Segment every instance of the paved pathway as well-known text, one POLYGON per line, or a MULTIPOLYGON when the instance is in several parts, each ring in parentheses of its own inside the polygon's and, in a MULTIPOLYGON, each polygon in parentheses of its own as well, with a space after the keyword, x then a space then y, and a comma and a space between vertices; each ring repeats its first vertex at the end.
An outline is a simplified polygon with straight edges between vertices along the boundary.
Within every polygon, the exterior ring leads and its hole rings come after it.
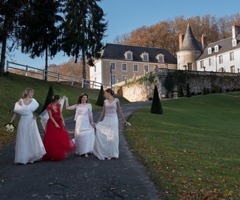
MULTIPOLYGON (((63 161, 42 161, 31 164, 23 165, 19 165, 13 164, 14 156, 14 144, 6 145, 0 152, 0 200, 30 200, 34 199, 39 200, 49 199, 58 200, 62 199, 75 200, 119 200, 123 199, 136 200, 151 200, 166 199, 162 193, 156 190, 155 186, 149 177, 145 169, 131 152, 126 142, 123 132, 123 127, 120 125, 120 156, 118 160, 109 160, 101 161, 92 155, 88 158, 81 157, 77 157, 73 154, 63 161)), ((149 104, 149 102, 138 103, 123 105, 124 114, 128 117, 137 109, 145 105, 149 104)), ((66 119, 66 127, 70 134, 73 135, 74 125, 73 117, 66 119)), ((93 112, 96 119, 100 112, 93 112)))

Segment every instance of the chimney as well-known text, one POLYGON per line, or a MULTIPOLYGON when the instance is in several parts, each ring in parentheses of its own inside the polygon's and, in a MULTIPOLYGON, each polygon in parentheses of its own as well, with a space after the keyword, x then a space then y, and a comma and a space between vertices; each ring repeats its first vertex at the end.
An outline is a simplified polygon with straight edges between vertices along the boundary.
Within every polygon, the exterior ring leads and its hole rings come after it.
POLYGON ((207 38, 205 34, 202 34, 201 40, 202 48, 204 49, 207 45, 207 38))
POLYGON ((240 32, 240 26, 234 25, 232 27, 232 39, 236 39, 237 36, 240 32))
POLYGON ((179 35, 179 51, 182 47, 184 37, 184 35, 185 34, 181 33, 179 35))

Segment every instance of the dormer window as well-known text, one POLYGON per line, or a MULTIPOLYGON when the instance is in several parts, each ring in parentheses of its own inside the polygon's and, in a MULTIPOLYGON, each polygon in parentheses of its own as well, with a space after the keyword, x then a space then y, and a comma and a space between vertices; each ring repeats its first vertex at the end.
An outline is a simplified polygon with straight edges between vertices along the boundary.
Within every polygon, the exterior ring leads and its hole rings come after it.
POLYGON ((141 56, 142 60, 145 61, 149 61, 149 54, 145 52, 146 53, 142 53, 141 56))
POLYGON ((162 54, 158 54, 156 57, 156 59, 159 61, 157 62, 164 63, 164 55, 162 54))
POLYGON ((238 46, 237 45, 237 41, 238 40, 234 39, 232 41, 232 47, 238 46))
POLYGON ((211 54, 212 52, 212 48, 210 46, 208 49, 208 54, 211 54))
POLYGON ((219 50, 219 46, 217 45, 215 45, 214 50, 216 52, 220 51, 219 50))
POLYGON ((124 53, 125 59, 126 60, 133 60, 132 52, 130 51, 128 51, 124 53))

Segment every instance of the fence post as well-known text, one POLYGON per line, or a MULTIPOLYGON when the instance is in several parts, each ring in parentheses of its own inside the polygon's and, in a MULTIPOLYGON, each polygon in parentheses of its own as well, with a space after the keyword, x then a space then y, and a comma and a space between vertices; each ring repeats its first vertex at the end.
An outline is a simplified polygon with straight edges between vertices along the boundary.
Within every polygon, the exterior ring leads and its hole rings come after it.
POLYGON ((43 71, 43 75, 42 76, 44 81, 45 79, 45 68, 43 71))
POLYGON ((9 61, 6 61, 6 72, 8 72, 9 65, 9 61))
POLYGON ((27 64, 26 67, 25 76, 28 76, 28 70, 29 66, 27 64))
POLYGON ((60 81, 60 73, 58 73, 58 84, 60 81))
POLYGON ((84 79, 82 79, 82 88, 84 88, 84 79))

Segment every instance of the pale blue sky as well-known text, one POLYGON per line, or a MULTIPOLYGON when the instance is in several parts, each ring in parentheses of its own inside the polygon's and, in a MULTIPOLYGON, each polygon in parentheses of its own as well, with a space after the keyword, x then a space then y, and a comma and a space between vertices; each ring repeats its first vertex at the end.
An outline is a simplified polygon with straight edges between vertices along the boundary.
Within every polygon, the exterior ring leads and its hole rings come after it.
MULTIPOLYGON (((108 29, 105 34, 107 35, 102 42, 107 43, 112 43, 117 36, 124 34, 129 33, 133 30, 138 28, 142 26, 150 26, 164 20, 170 20, 180 16, 184 16, 184 18, 192 17, 197 16, 203 16, 207 14, 218 17, 221 17, 238 13, 240 13, 240 0, 103 0, 100 4, 106 15, 105 18, 108 22, 108 29)), ((10 59, 8 55, 7 60, 19 63, 25 65, 33 66, 40 68, 44 68, 44 64, 45 60, 44 57, 32 59, 28 56, 17 52, 11 53, 11 54, 12 59, 10 59)), ((62 54, 64 53, 59 53, 53 59, 49 59, 49 64, 60 64, 69 60, 70 59, 62 54)))

